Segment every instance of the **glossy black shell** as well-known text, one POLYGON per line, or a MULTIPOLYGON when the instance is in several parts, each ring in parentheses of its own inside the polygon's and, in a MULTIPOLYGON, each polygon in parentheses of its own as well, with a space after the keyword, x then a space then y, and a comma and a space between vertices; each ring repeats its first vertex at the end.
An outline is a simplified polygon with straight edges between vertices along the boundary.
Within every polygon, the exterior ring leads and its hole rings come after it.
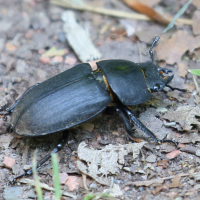
POLYGON ((153 85, 160 82, 163 84, 163 76, 160 76, 156 66, 150 62, 140 64, 124 60, 106 60, 96 63, 99 69, 98 71, 101 75, 102 79, 98 79, 91 70, 90 64, 85 63, 78 65, 55 76, 31 88, 24 93, 17 103, 12 114, 11 124, 15 133, 25 136, 37 136, 44 135, 71 128, 95 116, 108 106, 112 99, 109 92, 114 92, 123 105, 133 105, 140 104, 147 101, 151 98, 151 91, 148 85, 153 85), (102 85, 103 75, 106 77, 110 90, 102 85))
POLYGON ((43 135, 67 129, 83 122, 95 116, 103 110, 111 102, 111 98, 108 92, 102 88, 98 81, 91 76, 91 68, 89 64, 85 63, 76 66, 55 76, 32 88, 24 95, 23 95, 13 112, 12 117, 11 124, 15 133, 26 136, 36 136, 43 135))

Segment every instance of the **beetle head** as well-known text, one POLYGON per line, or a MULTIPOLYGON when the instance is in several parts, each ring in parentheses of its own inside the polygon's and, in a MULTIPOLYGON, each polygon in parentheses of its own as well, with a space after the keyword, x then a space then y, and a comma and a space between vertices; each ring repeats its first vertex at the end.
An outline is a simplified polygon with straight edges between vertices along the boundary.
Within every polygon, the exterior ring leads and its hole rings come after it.
POLYGON ((146 83, 148 87, 151 91, 151 92, 155 92, 163 90, 164 87, 172 80, 174 75, 169 76, 165 76, 163 75, 173 71, 170 70, 165 68, 162 68, 156 66, 156 65, 151 62, 147 62, 145 63, 141 63, 139 64, 143 71, 145 76, 146 83))

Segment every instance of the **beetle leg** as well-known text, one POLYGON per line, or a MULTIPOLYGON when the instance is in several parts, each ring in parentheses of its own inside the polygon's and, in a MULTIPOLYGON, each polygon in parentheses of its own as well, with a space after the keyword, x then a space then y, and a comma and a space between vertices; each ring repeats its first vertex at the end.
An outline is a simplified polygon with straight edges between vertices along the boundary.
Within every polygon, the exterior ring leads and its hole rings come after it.
POLYGON ((132 129, 130 123, 128 118, 127 120, 127 118, 123 112, 119 107, 116 107, 116 113, 119 114, 123 121, 127 132, 129 136, 135 138, 134 133, 132 129))
POLYGON ((5 110, 7 111, 3 112, 0 112, 0 115, 7 115, 11 114, 18 103, 23 97, 25 94, 36 86, 40 84, 38 83, 34 85, 29 88, 22 94, 20 98, 15 101, 15 103, 9 108, 5 110))
POLYGON ((121 105, 121 106, 123 110, 127 115, 128 117, 129 115, 129 119, 135 124, 145 133, 150 137, 157 143, 160 144, 166 142, 175 144, 176 148, 178 146, 177 142, 176 142, 172 140, 164 140, 164 139, 162 140, 158 139, 155 134, 151 131, 139 120, 138 120, 130 110, 130 109, 125 106, 121 105))
MULTIPOLYGON (((55 148, 53 149, 51 153, 46 156, 41 160, 37 163, 37 168, 38 168, 48 160, 51 158, 51 154, 59 152, 64 146, 66 143, 69 137, 69 132, 67 129, 65 132, 64 130, 62 137, 59 141, 55 148)), ((11 181, 11 184, 13 184, 19 179, 27 175, 32 175, 32 169, 31 169, 27 171, 23 174, 15 178, 11 181)))
POLYGON ((187 91, 186 89, 181 89, 173 87, 169 85, 167 85, 165 86, 169 88, 173 91, 176 90, 184 92, 188 92, 187 91))

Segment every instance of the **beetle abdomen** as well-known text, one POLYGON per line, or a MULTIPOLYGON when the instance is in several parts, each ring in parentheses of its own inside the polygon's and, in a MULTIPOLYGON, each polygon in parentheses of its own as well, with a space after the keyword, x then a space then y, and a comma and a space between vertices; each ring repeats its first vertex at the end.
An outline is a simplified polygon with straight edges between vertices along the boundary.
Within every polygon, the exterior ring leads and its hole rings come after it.
POLYGON ((133 105, 140 104, 147 101, 151 98, 151 91, 150 93, 148 86, 147 88, 145 77, 143 71, 139 65, 130 61, 122 60, 105 60, 97 63, 98 68, 102 71, 106 78, 109 84, 109 85, 113 91, 118 97, 121 102, 125 105, 133 105))
MULTIPOLYGON (((44 88, 42 96, 38 96, 30 103, 23 106, 23 100, 21 104, 17 105, 13 113, 12 124, 14 132, 21 135, 31 136, 35 136, 48 134, 69 128, 81 123, 95 116, 103 110, 108 105, 111 100, 109 93, 102 88, 98 81, 91 77, 90 73, 85 76, 75 78, 71 77, 71 81, 67 79, 65 84, 60 82, 54 89, 50 90, 44 88), (21 115, 17 115, 18 112, 21 115), (17 113, 14 112, 17 110, 17 113)), ((22 98, 26 100, 32 96, 38 91, 36 86, 22 98)), ((42 86, 47 85, 48 81, 52 83, 52 79, 56 80, 56 76, 40 84, 40 94, 42 86)), ((67 77, 65 77, 58 77, 63 79, 67 77)))

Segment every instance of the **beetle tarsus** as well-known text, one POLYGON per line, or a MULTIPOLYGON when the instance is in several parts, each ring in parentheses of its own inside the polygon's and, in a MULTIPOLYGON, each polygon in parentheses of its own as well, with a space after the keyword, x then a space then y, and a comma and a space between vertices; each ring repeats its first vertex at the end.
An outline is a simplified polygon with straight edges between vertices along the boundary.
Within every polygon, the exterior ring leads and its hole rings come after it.
POLYGON ((3 111, 5 112, 0 112, 0 115, 4 115, 3 116, 11 114, 11 112, 9 111, 3 111))
POLYGON ((166 87, 170 88, 172 91, 177 90, 183 92, 187 92, 187 90, 185 89, 176 88, 169 85, 166 85, 166 87))
MULTIPOLYGON (((53 153, 57 153, 58 152, 63 148, 67 141, 69 136, 69 131, 67 130, 66 129, 63 133, 63 134, 62 138, 61 138, 56 146, 52 151, 51 153, 46 156, 41 160, 37 163, 37 167, 35 168, 38 168, 48 160, 51 158, 51 154, 53 153)), ((16 183, 17 180, 22 178, 28 175, 32 175, 32 169, 30 169, 23 174, 15 178, 11 181, 11 185, 12 184, 16 183)))
POLYGON ((178 147, 178 143, 176 141, 172 140, 168 140, 162 139, 164 140, 158 140, 158 144, 161 144, 166 142, 167 143, 173 143, 176 147, 177 149, 178 147))
POLYGON ((136 125, 146 134, 151 138, 157 143, 160 144, 165 142, 169 143, 173 143, 176 147, 178 147, 178 143, 176 141, 172 140, 167 140, 163 139, 161 140, 156 137, 154 133, 147 128, 140 120, 136 118, 132 112, 131 112, 129 108, 123 105, 121 105, 117 108, 116 109, 117 113, 121 116, 123 120, 128 134, 132 137, 134 137, 134 134, 129 123, 128 118, 127 120, 126 116, 127 115, 132 122, 136 125), (123 113, 126 113, 126 115, 125 114, 123 113))

